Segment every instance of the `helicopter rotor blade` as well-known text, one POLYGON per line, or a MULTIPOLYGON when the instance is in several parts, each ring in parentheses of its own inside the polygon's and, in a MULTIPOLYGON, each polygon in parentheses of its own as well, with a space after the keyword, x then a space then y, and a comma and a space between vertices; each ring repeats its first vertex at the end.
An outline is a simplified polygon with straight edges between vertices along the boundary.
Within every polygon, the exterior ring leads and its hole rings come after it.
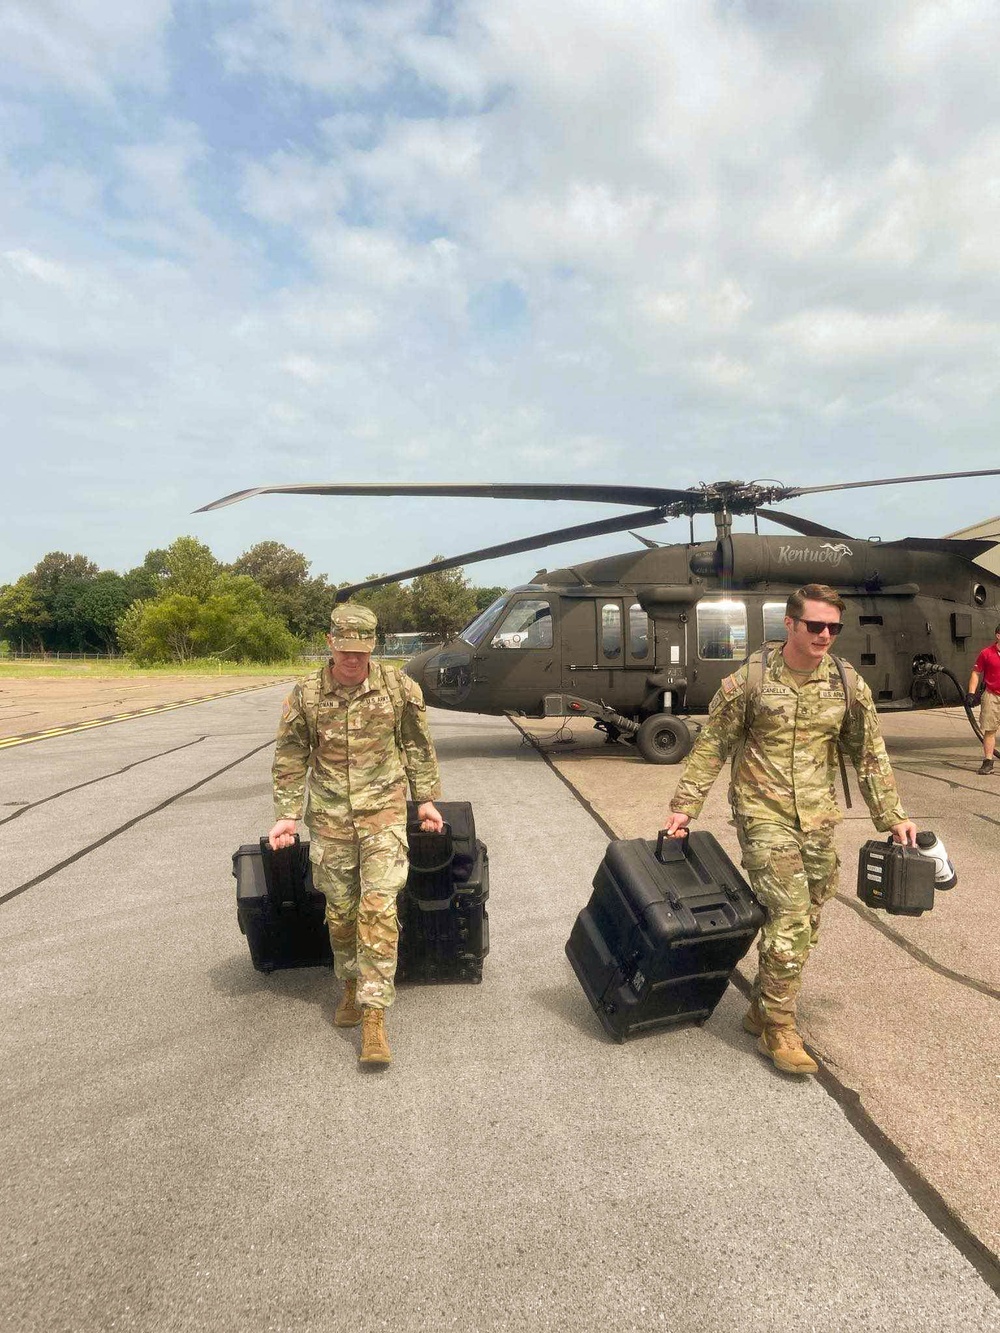
POLYGON ((356 484, 296 484, 256 487, 232 493, 192 511, 199 513, 221 508, 258 495, 269 494, 394 496, 547 500, 572 500, 599 503, 663 505, 691 503, 692 492, 675 489, 607 484, 554 484, 360 483, 356 484))
POLYGON ((826 537, 850 540, 855 540, 850 535, 794 515, 775 512, 771 510, 758 508, 755 513, 759 516, 805 536, 816 537, 826 537))
POLYGON ((801 495, 877 486, 903 484, 936 480, 943 480, 993 476, 1000 476, 1000 469, 938 474, 929 474, 807 487, 799 487, 787 488, 783 498, 794 498, 801 495))
POLYGON ((359 590, 377 587, 415 577, 428 572, 435 572, 558 544, 660 523, 665 518, 662 509, 650 509, 595 522, 547 532, 536 536, 504 543, 441 560, 436 560, 420 566, 375 578, 339 589, 335 601, 342 602, 359 590))

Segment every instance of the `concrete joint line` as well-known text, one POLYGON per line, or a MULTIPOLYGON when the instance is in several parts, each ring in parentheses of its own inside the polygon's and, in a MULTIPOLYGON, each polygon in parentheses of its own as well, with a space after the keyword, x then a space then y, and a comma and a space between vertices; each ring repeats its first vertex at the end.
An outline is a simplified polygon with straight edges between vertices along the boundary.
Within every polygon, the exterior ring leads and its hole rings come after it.
POLYGON ((61 790, 32 803, 27 803, 13 813, 0 820, 1 826, 51 801, 125 773, 134 768, 175 753, 200 743, 208 738, 205 734, 190 741, 125 765, 117 770, 61 790))
POLYGON ((165 809, 184 797, 204 786, 263 750, 273 747, 275 741, 269 740, 184 789, 167 798, 155 806, 127 821, 103 837, 83 848, 27 882, 0 896, 0 906, 43 882, 138 824, 165 809))

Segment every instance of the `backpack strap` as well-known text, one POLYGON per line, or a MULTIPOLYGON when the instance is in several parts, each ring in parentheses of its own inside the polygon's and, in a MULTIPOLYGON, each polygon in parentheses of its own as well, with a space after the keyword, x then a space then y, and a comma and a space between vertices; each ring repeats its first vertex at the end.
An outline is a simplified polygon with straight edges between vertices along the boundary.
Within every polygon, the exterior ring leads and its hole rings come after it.
MULTIPOLYGON (((832 653, 830 655, 837 668, 844 693, 845 701, 844 720, 841 725, 841 732, 846 723, 857 696, 857 673, 854 667, 832 653)), ((849 810, 853 807, 844 755, 844 746, 839 734, 836 744, 837 754, 846 805, 849 810)))
POLYGON ((382 674, 383 680, 393 708, 395 732, 395 741, 398 752, 403 754, 403 746, 401 726, 405 703, 404 688, 398 673, 394 667, 380 663, 379 668, 382 674))
POLYGON ((750 732, 757 703, 763 687, 771 645, 765 642, 762 647, 749 655, 744 661, 736 675, 742 673, 744 677, 744 704, 743 727, 731 757, 729 800, 735 818, 735 783, 738 770, 741 764, 750 732))
POLYGON ((306 721, 310 748, 310 761, 318 746, 318 707, 321 690, 322 678, 322 669, 312 674, 303 681, 301 691, 301 699, 303 715, 306 721))

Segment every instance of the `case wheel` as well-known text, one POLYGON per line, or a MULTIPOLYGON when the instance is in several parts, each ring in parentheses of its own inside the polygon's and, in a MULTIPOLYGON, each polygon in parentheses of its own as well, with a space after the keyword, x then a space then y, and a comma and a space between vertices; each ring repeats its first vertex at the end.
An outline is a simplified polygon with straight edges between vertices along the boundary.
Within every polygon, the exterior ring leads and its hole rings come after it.
POLYGON ((662 712, 647 718, 640 726, 636 736, 636 747, 647 762, 658 764, 675 764, 681 762, 689 752, 693 743, 693 735, 683 720, 662 712))

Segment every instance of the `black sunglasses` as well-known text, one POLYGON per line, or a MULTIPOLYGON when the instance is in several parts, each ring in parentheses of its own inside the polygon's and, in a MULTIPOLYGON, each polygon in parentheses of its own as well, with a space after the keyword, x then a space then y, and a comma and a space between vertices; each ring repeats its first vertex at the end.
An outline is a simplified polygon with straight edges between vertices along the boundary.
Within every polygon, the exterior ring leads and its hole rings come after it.
POLYGON ((804 620, 800 617, 793 617, 796 621, 805 625, 809 634, 818 635, 822 633, 824 629, 828 631, 831 637, 835 637, 841 632, 844 627, 843 622, 830 622, 811 620, 804 620))

